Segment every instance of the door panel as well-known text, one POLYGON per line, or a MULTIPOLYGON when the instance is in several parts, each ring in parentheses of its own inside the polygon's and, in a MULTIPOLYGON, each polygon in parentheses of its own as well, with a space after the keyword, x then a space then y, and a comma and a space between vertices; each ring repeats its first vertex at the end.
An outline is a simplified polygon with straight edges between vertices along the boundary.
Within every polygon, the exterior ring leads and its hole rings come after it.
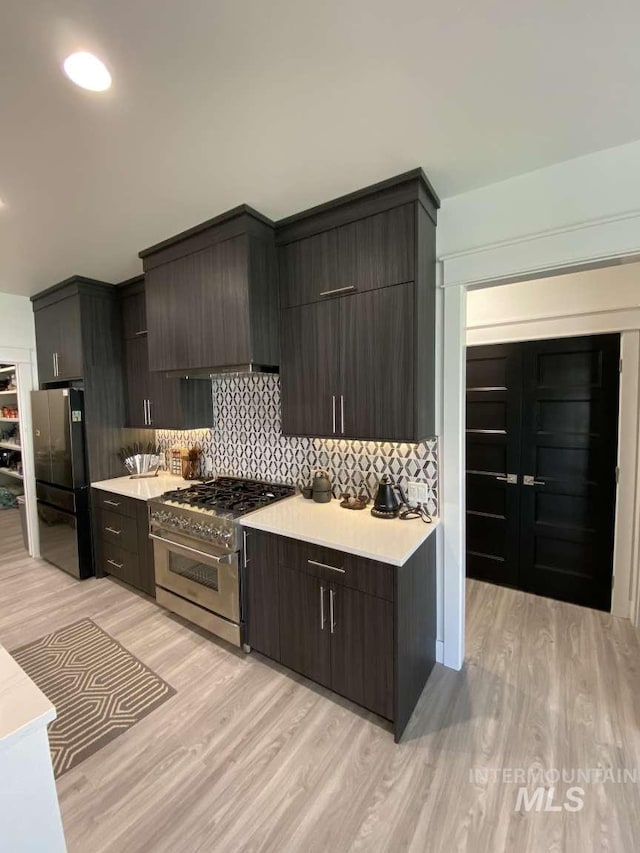
POLYGON ((287 309, 283 312, 282 329, 282 372, 281 379, 282 427, 284 435, 334 436, 334 412, 333 397, 339 395, 339 354, 336 299, 327 302, 287 309))
POLYGON ((280 659, 284 665, 327 687, 331 687, 331 662, 329 616, 329 585, 310 575, 280 566, 278 570, 279 574, 280 600, 280 659))
POLYGON ((616 491, 615 472, 617 456, 620 339, 617 334, 523 344, 523 411, 522 472, 535 478, 538 484, 522 487, 521 516, 520 582, 524 590, 605 610, 610 610, 616 491))
POLYGON ((145 417, 145 402, 150 396, 150 376, 148 368, 148 356, 147 341, 145 337, 135 337, 125 341, 127 394, 127 414, 128 418, 127 425, 133 428, 143 428, 148 427, 145 417))
POLYGON ((512 586, 518 586, 518 567, 519 485, 500 479, 510 474, 518 475, 520 463, 521 389, 521 358, 518 345, 499 345, 467 348, 467 372, 466 477, 467 499, 466 511, 467 529, 467 574, 471 577, 512 586))
POLYGON ((51 434, 48 393, 47 391, 33 391, 31 395, 34 452, 35 472, 36 479, 48 482, 52 482, 51 447, 51 434))
MULTIPOLYGON (((332 586, 330 593, 333 597, 333 631, 331 635, 331 689, 388 719, 393 719, 393 603, 344 587, 332 586)), ((329 627, 331 627, 331 606, 329 616, 329 627)))
POLYGON ((64 394, 60 389, 48 392, 49 415, 50 421, 51 459, 51 482, 57 485, 69 488, 74 487, 73 476, 70 412, 68 390, 64 394))
POLYGON ((340 384, 341 403, 338 420, 338 434, 346 438, 383 439, 394 441, 410 441, 415 438, 414 421, 415 412, 414 381, 414 335, 406 330, 406 318, 412 316, 414 301, 414 284, 409 283, 345 297, 339 300, 340 334, 341 343, 340 384))

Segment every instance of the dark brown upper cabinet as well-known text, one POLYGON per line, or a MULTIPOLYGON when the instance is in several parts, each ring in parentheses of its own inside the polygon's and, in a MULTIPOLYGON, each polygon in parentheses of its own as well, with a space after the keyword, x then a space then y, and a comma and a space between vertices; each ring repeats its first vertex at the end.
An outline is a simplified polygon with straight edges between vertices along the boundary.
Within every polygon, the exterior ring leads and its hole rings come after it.
POLYGON ((34 318, 36 335, 38 372, 40 384, 63 382, 83 379, 84 369, 80 294, 71 287, 42 295, 34 299, 34 318))
POLYGON ((274 224, 245 204, 175 237, 141 252, 146 280, 146 311, 150 370, 186 375, 279 366, 280 361, 279 312, 274 224))
POLYGON ((73 384, 84 389, 85 428, 90 478, 95 481, 117 476, 123 473, 118 451, 122 444, 122 429, 125 418, 122 341, 117 287, 80 276, 74 276, 32 297, 34 313, 39 381, 41 388, 73 384))
POLYGON ((435 434, 435 235, 438 200, 421 168, 277 223, 282 313, 282 425, 284 434, 415 442, 435 434))
POLYGON ((174 377, 168 378, 164 373, 151 372, 149 368, 144 275, 124 283, 119 288, 125 358, 126 402, 126 426, 131 428, 178 429, 207 428, 211 426, 213 415, 211 382, 199 379, 188 380, 174 377))
POLYGON ((407 204, 283 245, 279 251, 281 307, 288 307, 314 302, 336 295, 358 292, 414 280, 415 259, 414 255, 415 211, 413 204, 407 204))

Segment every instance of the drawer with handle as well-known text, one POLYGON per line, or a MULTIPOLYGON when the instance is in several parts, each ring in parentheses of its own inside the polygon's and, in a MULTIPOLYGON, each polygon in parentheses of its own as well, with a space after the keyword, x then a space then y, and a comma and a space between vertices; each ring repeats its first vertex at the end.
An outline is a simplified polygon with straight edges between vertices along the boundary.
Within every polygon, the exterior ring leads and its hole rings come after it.
POLYGON ((95 500, 95 505, 99 508, 104 510, 133 518, 136 517, 137 504, 140 503, 136 499, 97 489, 93 489, 95 500))
POLYGON ((100 525, 99 530, 101 538, 105 541, 122 548, 132 551, 137 551, 138 547, 138 527, 136 519, 130 518, 126 516, 119 515, 113 512, 102 510, 100 513, 100 525))
POLYGON ((103 541, 100 548, 101 562, 101 567, 104 573, 110 575, 136 587, 141 588, 139 561, 138 555, 109 542, 103 541))
POLYGON ((391 601, 393 600, 394 582, 394 566, 299 540, 282 537, 280 541, 280 563, 285 567, 305 572, 326 581, 354 589, 391 601))

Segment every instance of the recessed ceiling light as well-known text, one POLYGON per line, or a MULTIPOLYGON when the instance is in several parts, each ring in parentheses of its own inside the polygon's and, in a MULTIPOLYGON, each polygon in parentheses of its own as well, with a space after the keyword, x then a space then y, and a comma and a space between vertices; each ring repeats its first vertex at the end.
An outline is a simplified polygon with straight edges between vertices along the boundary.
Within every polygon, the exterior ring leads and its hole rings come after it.
POLYGON ((63 66, 65 73, 77 86, 93 91, 105 91, 111 86, 111 76, 104 63, 92 54, 87 52, 75 52, 65 59, 63 66))

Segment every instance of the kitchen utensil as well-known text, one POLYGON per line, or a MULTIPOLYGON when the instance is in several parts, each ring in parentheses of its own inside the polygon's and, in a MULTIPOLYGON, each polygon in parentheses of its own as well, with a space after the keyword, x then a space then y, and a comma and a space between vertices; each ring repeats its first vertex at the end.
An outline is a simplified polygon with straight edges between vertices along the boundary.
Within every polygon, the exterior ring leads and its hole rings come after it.
POLYGON ((362 493, 358 496, 352 496, 347 493, 342 495, 342 500, 340 504, 342 508, 353 510, 363 510, 368 504, 370 499, 367 494, 362 493))
POLYGON ((378 488, 371 513, 374 517, 391 519, 397 517, 399 513, 401 504, 396 496, 395 491, 399 492, 404 503, 404 496, 401 489, 393 484, 388 475, 384 475, 381 480, 378 488))
POLYGON ((302 494, 305 499, 311 499, 313 494, 313 491, 312 486, 304 486, 301 490, 302 494))
POLYGON ((332 497, 330 480, 328 475, 325 471, 319 470, 316 473, 313 479, 312 490, 312 496, 314 501, 320 503, 329 503, 332 497))

